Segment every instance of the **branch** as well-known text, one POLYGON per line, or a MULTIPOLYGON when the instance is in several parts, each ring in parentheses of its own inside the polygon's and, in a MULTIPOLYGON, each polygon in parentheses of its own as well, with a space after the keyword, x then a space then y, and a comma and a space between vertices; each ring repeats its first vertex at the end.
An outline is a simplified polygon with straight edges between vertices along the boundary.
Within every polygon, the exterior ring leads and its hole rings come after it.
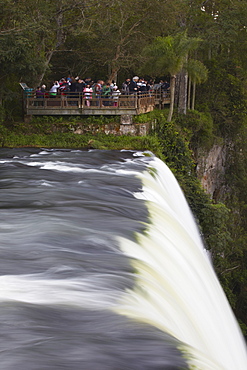
POLYGON ((240 265, 236 265, 238 266, 235 266, 231 268, 229 268, 220 273, 222 275, 230 272, 240 267, 240 265))

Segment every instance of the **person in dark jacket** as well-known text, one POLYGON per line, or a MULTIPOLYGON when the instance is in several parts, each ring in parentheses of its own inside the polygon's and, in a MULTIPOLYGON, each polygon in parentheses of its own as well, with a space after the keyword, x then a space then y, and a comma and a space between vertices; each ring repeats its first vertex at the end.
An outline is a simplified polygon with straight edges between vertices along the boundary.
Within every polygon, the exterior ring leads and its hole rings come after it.
POLYGON ((129 93, 132 94, 138 93, 139 88, 138 87, 137 82, 139 81, 139 77, 137 76, 133 77, 133 78, 129 85, 129 93))
POLYGON ((79 94, 79 96, 82 96, 83 91, 85 87, 86 86, 84 81, 80 78, 79 78, 76 84, 76 90, 79 94))
POLYGON ((123 83, 122 86, 122 94, 127 95, 129 94, 129 85, 131 81, 128 77, 123 83))

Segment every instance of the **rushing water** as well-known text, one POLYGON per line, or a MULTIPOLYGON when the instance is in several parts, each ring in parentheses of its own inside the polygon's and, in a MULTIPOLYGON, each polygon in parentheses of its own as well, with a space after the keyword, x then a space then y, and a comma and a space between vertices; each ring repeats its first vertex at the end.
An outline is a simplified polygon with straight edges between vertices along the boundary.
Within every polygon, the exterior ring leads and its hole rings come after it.
POLYGON ((101 151, 18 149, 0 149, 1 228, 0 252, 0 369, 6 370, 81 369, 89 370, 164 369, 184 369, 193 368, 205 370, 243 370, 247 368, 246 348, 238 326, 206 255, 190 211, 176 181, 167 167, 155 157, 128 151, 101 151))

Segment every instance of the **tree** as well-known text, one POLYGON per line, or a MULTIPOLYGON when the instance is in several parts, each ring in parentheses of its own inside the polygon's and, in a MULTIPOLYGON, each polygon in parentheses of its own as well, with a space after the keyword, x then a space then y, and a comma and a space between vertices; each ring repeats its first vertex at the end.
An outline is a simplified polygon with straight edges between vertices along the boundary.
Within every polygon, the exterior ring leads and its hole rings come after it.
POLYGON ((1 111, 11 115, 12 111, 21 114, 21 105, 19 104, 20 110, 16 109, 20 100, 20 89, 19 82, 22 81, 25 75, 25 82, 31 83, 41 71, 43 67, 43 59, 38 56, 37 51, 37 45, 35 41, 35 23, 31 21, 28 14, 25 14, 22 7, 23 3, 18 4, 15 0, 7 0, 5 1, 0 1, 1 11, 1 16, 0 23, 1 25, 0 38, 0 99, 1 111))
POLYGON ((167 121, 170 122, 172 118, 174 107, 175 83, 176 76, 182 69, 186 62, 189 51, 190 51, 198 47, 200 39, 196 38, 192 38, 188 37, 186 32, 182 32, 184 33, 179 33, 174 36, 158 37, 154 40, 152 44, 148 45, 144 50, 144 54, 147 58, 147 61, 145 67, 146 72, 153 73, 157 76, 159 75, 163 75, 168 73, 170 76, 170 90, 171 96, 169 113, 168 116, 167 121))
MULTIPOLYGON (((78 54, 81 58, 83 64, 90 64, 94 66, 94 69, 102 70, 103 68, 109 80, 117 80, 117 76, 120 70, 135 70, 140 61, 141 51, 145 44, 150 41, 150 26, 152 30, 152 38, 160 33, 160 28, 153 20, 153 16, 156 20, 160 15, 160 11, 156 0, 151 2, 144 0, 102 0, 95 1, 93 6, 86 9, 86 18, 91 19, 91 28, 92 32, 84 39, 79 32, 74 41, 78 42, 78 54), (79 51, 79 44, 85 46, 79 51), (147 16, 152 13, 152 18, 147 16)), ((163 24, 161 18, 159 25, 163 24)))
POLYGON ((208 76, 208 70, 205 65, 198 60, 190 59, 187 64, 186 68, 188 72, 189 79, 189 83, 188 104, 188 108, 194 110, 195 106, 195 100, 196 84, 198 84, 202 83, 206 81, 208 76), (191 107, 190 104, 190 99, 191 83, 193 84, 192 94, 192 98, 191 107))
POLYGON ((64 53, 64 45, 68 36, 79 31, 80 33, 84 32, 85 19, 84 15, 85 5, 86 1, 80 0, 62 0, 58 1, 48 0, 44 1, 40 0, 23 0, 21 5, 19 6, 28 17, 30 22, 35 24, 34 36, 36 44, 36 53, 44 62, 42 71, 37 77, 36 83, 40 84, 43 79, 46 72, 49 68, 55 53, 64 53))

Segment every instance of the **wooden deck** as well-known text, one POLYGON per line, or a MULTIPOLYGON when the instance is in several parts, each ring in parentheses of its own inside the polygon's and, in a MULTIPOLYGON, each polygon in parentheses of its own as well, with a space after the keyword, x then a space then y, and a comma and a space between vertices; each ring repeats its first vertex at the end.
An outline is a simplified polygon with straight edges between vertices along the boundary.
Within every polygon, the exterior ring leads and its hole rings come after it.
POLYGON ((36 115, 138 115, 142 113, 147 113, 153 110, 155 105, 155 97, 153 94, 131 95, 122 95, 116 100, 109 98, 108 99, 103 97, 97 98, 95 97, 91 99, 87 100, 80 96, 78 96, 78 93, 65 95, 61 95, 54 97, 36 98, 33 93, 28 93, 24 98, 24 104, 25 114, 29 116, 36 115))

